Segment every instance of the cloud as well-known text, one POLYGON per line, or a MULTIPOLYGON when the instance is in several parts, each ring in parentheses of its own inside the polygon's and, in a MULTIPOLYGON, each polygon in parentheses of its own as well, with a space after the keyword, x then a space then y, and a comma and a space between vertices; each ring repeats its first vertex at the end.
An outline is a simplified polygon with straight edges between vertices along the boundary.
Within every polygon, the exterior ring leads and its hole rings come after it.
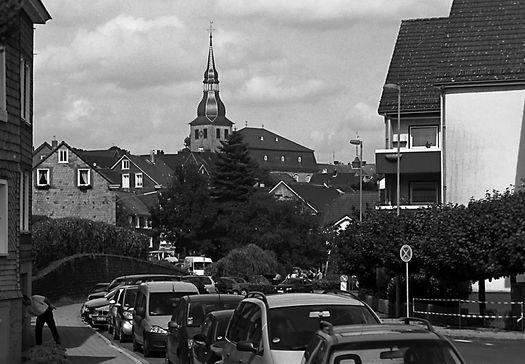
POLYGON ((315 102, 315 99, 326 96, 333 91, 330 86, 321 80, 313 79, 304 80, 300 82, 291 82, 281 77, 275 76, 254 76, 247 80, 241 88, 239 92, 236 93, 235 98, 248 103, 256 105, 275 104, 288 104, 291 102, 298 102, 308 100, 315 102))
POLYGON ((316 24, 327 28, 334 27, 349 26, 348 21, 357 21, 374 18, 379 21, 397 19, 399 14, 403 17, 421 17, 423 13, 431 15, 440 10, 448 10, 450 6, 450 0, 443 0, 439 1, 433 0, 375 0, 371 1, 351 0, 289 0, 285 1, 279 0, 220 0, 216 2, 216 7, 221 9, 233 16, 240 18, 251 17, 262 18, 290 26, 296 26, 302 23, 316 24))

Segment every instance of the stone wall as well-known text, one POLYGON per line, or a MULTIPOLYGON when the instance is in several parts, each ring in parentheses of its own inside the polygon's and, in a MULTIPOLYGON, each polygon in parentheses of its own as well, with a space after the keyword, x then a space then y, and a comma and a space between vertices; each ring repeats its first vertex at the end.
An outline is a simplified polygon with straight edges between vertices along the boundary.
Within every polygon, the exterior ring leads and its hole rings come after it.
POLYGON ((78 254, 55 262, 46 268, 40 271, 38 275, 33 277, 33 294, 38 294, 46 296, 53 302, 66 298, 74 300, 81 300, 86 298, 89 291, 96 283, 103 282, 110 282, 118 276, 136 274, 183 274, 181 271, 174 267, 123 256, 99 254, 78 254))

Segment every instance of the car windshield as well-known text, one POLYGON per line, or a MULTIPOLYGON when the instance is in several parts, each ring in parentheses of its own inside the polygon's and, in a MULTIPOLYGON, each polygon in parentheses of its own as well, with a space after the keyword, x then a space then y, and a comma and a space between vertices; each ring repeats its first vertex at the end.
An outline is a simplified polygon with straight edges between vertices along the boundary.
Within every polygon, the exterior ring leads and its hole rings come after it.
POLYGON ((196 292, 151 292, 149 300, 149 314, 152 316, 165 316, 172 315, 174 307, 183 296, 192 295, 196 294, 196 292))
POLYGON ((135 299, 137 291, 137 289, 128 289, 126 292, 124 303, 124 306, 133 306, 134 304, 135 299))
POLYGON ((276 308, 270 309, 269 314, 269 324, 270 348, 274 350, 304 350, 315 332, 319 329, 321 320, 329 322, 333 325, 366 324, 377 324, 377 320, 366 307, 354 305, 310 305, 308 306, 299 306, 276 308))
POLYGON ((330 363, 347 364, 352 363, 366 363, 411 364, 461 364, 462 362, 451 346, 446 341, 428 340, 414 340, 406 341, 357 342, 334 346, 331 350, 331 355, 330 363))
POLYGON ((204 262, 194 262, 193 265, 193 270, 204 270, 205 266, 207 266, 208 265, 204 262))
POLYGON ((239 301, 231 301, 209 302, 190 302, 189 306, 187 322, 189 326, 190 325, 199 326, 203 324, 205 317, 208 313, 213 311, 235 309, 238 305, 241 299, 239 296, 239 301))

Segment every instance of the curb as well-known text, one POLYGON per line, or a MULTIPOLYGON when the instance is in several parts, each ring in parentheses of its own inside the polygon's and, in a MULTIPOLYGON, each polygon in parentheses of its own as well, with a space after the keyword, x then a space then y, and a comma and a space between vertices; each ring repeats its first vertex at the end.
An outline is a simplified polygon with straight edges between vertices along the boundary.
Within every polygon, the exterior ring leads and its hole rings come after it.
POLYGON ((148 364, 148 361, 145 361, 133 355, 126 350, 116 345, 110 340, 97 331, 92 328, 92 327, 82 320, 83 323, 89 328, 100 338, 109 346, 113 348, 125 356, 132 361, 137 364, 148 364))

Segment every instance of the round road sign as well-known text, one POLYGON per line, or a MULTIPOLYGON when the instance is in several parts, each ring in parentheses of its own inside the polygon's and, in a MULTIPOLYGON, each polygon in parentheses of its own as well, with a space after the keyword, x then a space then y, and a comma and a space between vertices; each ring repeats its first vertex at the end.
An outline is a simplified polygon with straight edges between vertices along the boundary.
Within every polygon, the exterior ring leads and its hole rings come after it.
POLYGON ((406 244, 402 246, 400 250, 400 256, 402 261, 406 263, 408 263, 412 258, 412 254, 413 256, 412 248, 408 245, 406 244))

